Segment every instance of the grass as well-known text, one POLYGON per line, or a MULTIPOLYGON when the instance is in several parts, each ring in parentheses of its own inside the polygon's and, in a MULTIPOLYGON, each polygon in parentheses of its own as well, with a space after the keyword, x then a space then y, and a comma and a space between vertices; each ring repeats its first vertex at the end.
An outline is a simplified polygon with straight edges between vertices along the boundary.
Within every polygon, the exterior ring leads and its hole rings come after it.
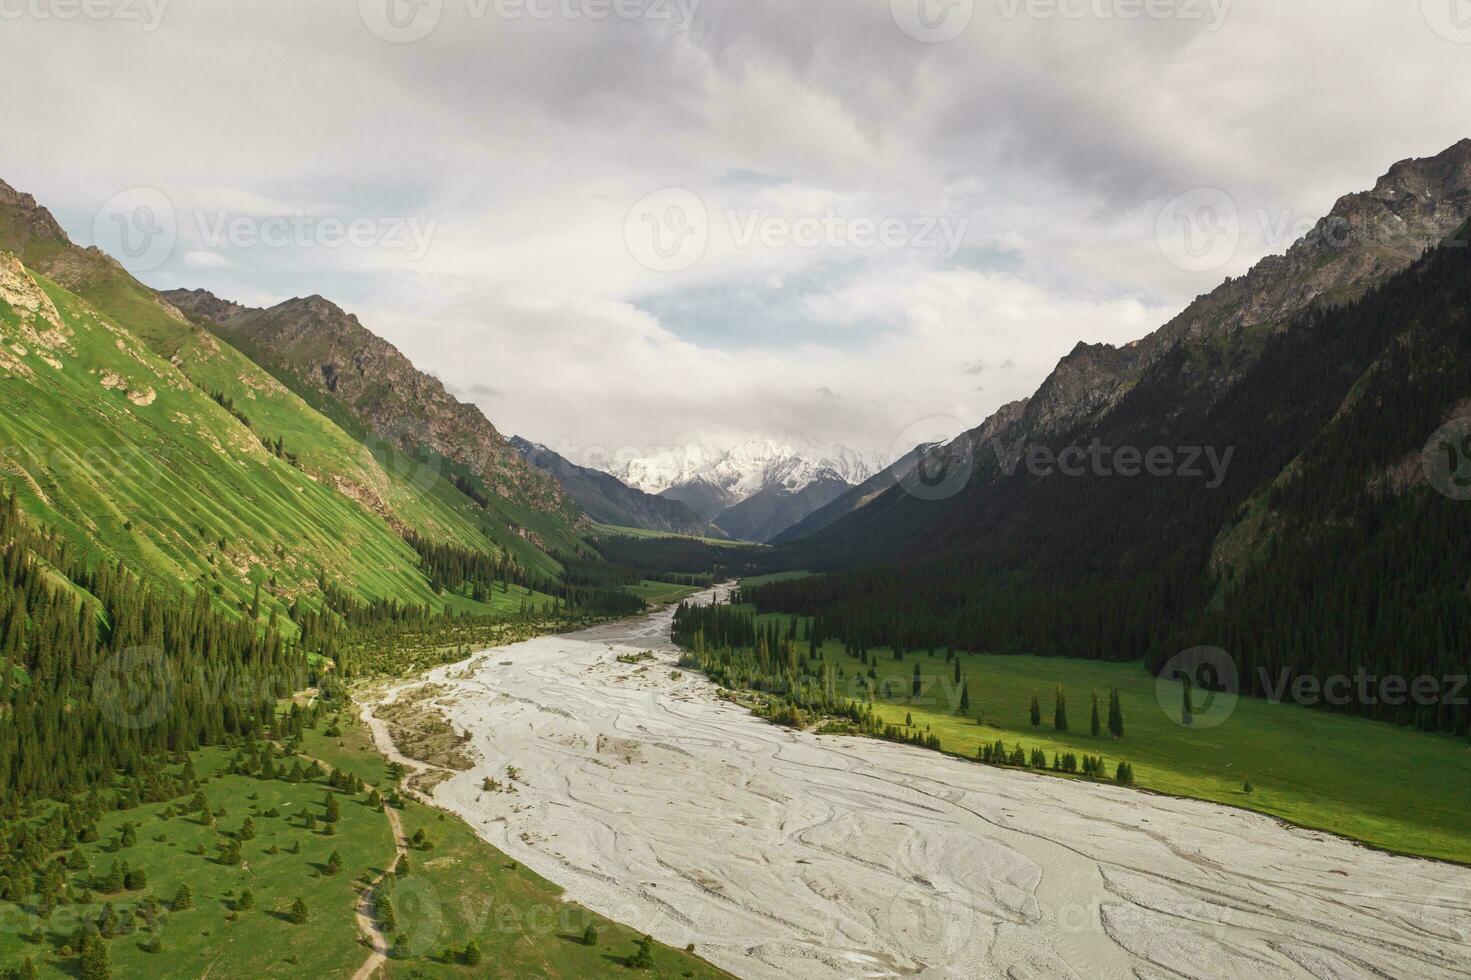
MULTIPOLYGON (((196 977, 214 973, 243 976, 347 976, 366 955, 357 944, 354 878, 379 866, 392 849, 392 839, 383 816, 361 801, 340 795, 341 818, 335 835, 302 829, 306 812, 322 816, 325 780, 297 784, 222 773, 233 753, 213 748, 194 754, 194 764, 210 806, 225 809, 214 830, 196 814, 164 817, 167 804, 149 804, 130 811, 108 813, 100 822, 100 841, 81 845, 94 874, 104 872, 115 858, 148 872, 148 890, 166 904, 185 883, 193 893, 193 909, 166 912, 161 953, 143 951, 144 933, 116 938, 109 947, 116 976, 196 977), (242 845, 244 863, 239 868, 218 863, 216 847, 225 831, 236 831, 248 815, 256 822, 257 836, 242 845), (297 896, 304 899, 312 916, 306 926, 293 925, 279 915, 297 896), (126 821, 137 825, 137 844, 112 852, 110 847, 126 821), (253 892, 255 907, 232 922, 226 919, 242 889, 253 892), (343 868, 336 876, 323 873, 329 856, 336 849, 343 858, 343 868), (299 841, 300 855, 285 850, 299 841), (192 853, 198 845, 206 850, 203 856, 192 853), (280 817, 263 815, 274 808, 280 817)), ((32 956, 42 976, 71 976, 75 962, 46 954, 50 949, 23 941, 15 930, 0 931, 0 964, 18 964, 24 955, 32 956)), ((76 925, 75 906, 62 906, 50 916, 48 933, 58 942, 69 938, 76 925)), ((122 913, 136 906, 144 892, 96 897, 92 910, 108 899, 122 913)), ((0 913, 9 921, 35 922, 23 909, 0 902, 0 913)))
POLYGON ((716 538, 637 528, 600 524, 592 524, 593 530, 596 535, 619 537, 617 536, 645 539, 674 538, 698 541, 706 544, 723 547, 759 547, 753 543, 724 538, 716 538))
MULTIPOLYGON (((893 698, 877 700, 878 714, 901 726, 909 713, 918 729, 930 728, 946 752, 974 759, 978 746, 998 740, 1055 753, 1102 754, 1111 772, 1119 760, 1131 762, 1139 788, 1248 808, 1305 827, 1329 831, 1386 850, 1471 864, 1471 741, 1293 705, 1242 697, 1225 722, 1214 727, 1180 725, 1182 691, 1177 681, 1158 683, 1140 664, 960 653, 961 675, 967 686, 970 708, 964 717, 956 712, 959 688, 942 650, 933 658, 920 651, 895 662, 889 650, 875 650, 880 685, 888 677, 893 698), (1105 726, 1109 688, 1120 690, 1125 722, 1124 738, 1094 737, 1090 734, 1091 692, 1097 692, 1105 726), (1069 732, 1053 730, 1054 689, 1060 685, 1066 695, 1069 732), (909 699, 914 664, 919 663, 924 680, 920 699, 909 699), (1034 692, 1042 705, 1043 727, 1031 726, 1029 707, 1034 692)), ((865 668, 830 641, 821 654, 846 674, 846 691, 865 668)), ((1196 691, 1197 717, 1203 717, 1201 692, 1196 691)))
MULTIPOLYGON (((91 871, 68 873, 79 885, 107 871, 114 859, 147 871, 147 888, 94 897, 86 906, 62 905, 41 921, 30 906, 0 901, 0 975, 29 955, 41 977, 74 977, 78 959, 55 952, 75 934, 81 910, 95 916, 108 900, 125 920, 149 892, 167 906, 183 883, 193 892, 193 909, 164 912, 160 927, 162 952, 145 952, 146 931, 117 937, 108 944, 114 976, 156 978, 350 976, 370 955, 361 941, 355 914, 363 883, 389 870, 396 849, 388 818, 361 795, 337 794, 341 816, 334 834, 304 828, 305 813, 324 816, 325 777, 300 783, 226 773, 234 751, 215 747, 190 755, 215 817, 214 828, 197 814, 169 814, 167 802, 104 814, 98 841, 80 845, 91 871), (250 817, 257 835, 242 845, 242 866, 219 863, 217 845, 250 817), (294 924, 282 913, 300 896, 311 914, 305 925, 294 924), (136 844, 117 847, 125 821, 136 825, 136 844), (253 909, 236 911, 235 903, 246 887, 254 894, 253 909), (327 860, 335 849, 344 861, 340 873, 327 874, 327 860), (26 938, 39 924, 46 936, 39 944, 26 938)), ((407 956, 389 960, 388 976, 603 977, 634 950, 635 932, 562 900, 560 890, 479 839, 462 820, 409 800, 398 813, 407 837, 422 829, 432 846, 410 851, 411 876, 395 881, 392 898, 407 956), (484 955, 479 967, 463 966, 445 951, 460 952, 473 937, 484 955), (599 933, 596 947, 580 943, 588 924, 599 933)), ((357 775, 386 792, 396 781, 360 725, 353 723, 331 738, 323 725, 306 733, 302 753, 357 775)), ((651 978, 727 976, 686 952, 656 945, 651 978)))
POLYGON ((697 587, 679 585, 648 580, 633 586, 626 586, 625 590, 653 605, 664 605, 677 602, 700 591, 697 587))
POLYGON ((740 584, 741 588, 752 588, 769 583, 801 579, 811 577, 813 573, 803 570, 794 570, 747 577, 741 579, 740 584))

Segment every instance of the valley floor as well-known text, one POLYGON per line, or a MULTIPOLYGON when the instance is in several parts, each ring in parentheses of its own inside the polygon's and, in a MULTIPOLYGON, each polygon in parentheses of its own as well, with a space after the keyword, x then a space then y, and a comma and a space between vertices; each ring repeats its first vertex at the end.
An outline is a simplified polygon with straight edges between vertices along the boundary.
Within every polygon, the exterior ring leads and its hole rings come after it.
MULTIPOLYGON (((1471 869, 1377 852, 1329 835, 1288 827, 1268 817, 1208 803, 993 768, 898 744, 795 732, 768 724, 720 697, 708 680, 676 668, 667 609, 638 619, 493 650, 429 674, 439 708, 469 739, 476 766, 438 784, 434 798, 507 854, 567 889, 569 898, 677 947, 694 942, 701 956, 740 975, 752 977, 930 975, 990 977, 1471 977, 1471 869)), ((381 749, 396 752, 368 709, 381 749)), ((383 695, 390 702, 410 684, 383 695)))

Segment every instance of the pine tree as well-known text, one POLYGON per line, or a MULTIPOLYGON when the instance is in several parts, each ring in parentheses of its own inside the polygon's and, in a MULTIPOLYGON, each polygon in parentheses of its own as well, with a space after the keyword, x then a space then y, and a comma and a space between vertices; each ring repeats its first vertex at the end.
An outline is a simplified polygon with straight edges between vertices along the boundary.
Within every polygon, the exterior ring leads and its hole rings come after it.
POLYGON ((598 941, 598 935, 597 931, 593 925, 589 924, 585 929, 582 938, 582 943, 587 946, 596 946, 598 941))
POLYGON ((1030 719, 1032 727, 1040 727, 1041 723, 1041 712, 1039 700, 1034 692, 1031 699, 1030 710, 1030 719))
POLYGON ((82 942, 80 961, 81 977, 85 980, 110 980, 112 972, 108 945, 97 934, 87 933, 82 942))
POLYGON ((1124 724, 1119 691, 1116 686, 1111 689, 1108 722, 1108 729, 1113 738, 1122 738, 1124 731, 1124 724))
POLYGON ((1181 678, 1183 682, 1182 693, 1182 704, 1181 723, 1185 726, 1193 726, 1192 686, 1189 675, 1185 675, 1181 678))
POLYGON ((921 695, 922 683, 922 677, 920 664, 917 660, 913 668, 912 684, 912 697, 917 698, 921 695))
POLYGON ((1102 727, 1099 705, 1099 701, 1096 690, 1091 692, 1091 718, 1090 727, 1092 736, 1097 737, 1101 735, 1102 727))
POLYGON ((968 681, 962 681, 961 684, 958 708, 963 713, 969 711, 968 681))
POLYGON ((1055 690, 1054 729, 1060 732, 1068 731, 1065 694, 1059 684, 1055 690))
POLYGON ((635 969, 651 969, 654 964, 652 947, 654 943, 649 935, 635 940, 636 951, 627 962, 628 967, 635 969))
POLYGON ((176 911, 180 911, 189 909, 193 907, 192 892, 187 884, 181 884, 179 887, 171 904, 172 909, 176 911))
POLYGON ((288 917, 289 921, 295 924, 304 924, 308 921, 309 915, 308 909, 305 902, 302 898, 298 897, 293 902, 288 913, 288 917))
POLYGON ((473 966, 477 965, 481 962, 482 956, 477 940, 471 939, 465 947, 460 957, 462 962, 466 965, 473 966))

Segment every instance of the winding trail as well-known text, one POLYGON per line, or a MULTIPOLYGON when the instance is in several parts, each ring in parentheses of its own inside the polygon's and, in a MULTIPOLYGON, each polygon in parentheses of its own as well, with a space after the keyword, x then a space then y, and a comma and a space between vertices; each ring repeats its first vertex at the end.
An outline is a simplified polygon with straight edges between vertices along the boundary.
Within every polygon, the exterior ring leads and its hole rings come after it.
MULTIPOLYGON (((457 728, 468 731, 479 766, 435 786, 433 803, 461 815, 486 840, 567 889, 569 898, 678 947, 693 942, 701 956, 739 975, 760 978, 908 977, 1109 978, 1471 978, 1471 869, 1385 854, 1232 808, 972 764, 916 748, 873 740, 812 735, 773 726, 720 699, 706 679, 679 670, 667 636, 672 610, 494 650, 387 691, 382 702, 426 681, 449 689, 433 702, 457 728), (514 792, 486 792, 485 777, 507 782, 507 766, 517 769, 514 792), (616 662, 618 652, 656 650, 655 661, 633 665, 616 662)), ((408 767, 426 768, 400 755, 368 704, 363 711, 381 750, 408 767)))

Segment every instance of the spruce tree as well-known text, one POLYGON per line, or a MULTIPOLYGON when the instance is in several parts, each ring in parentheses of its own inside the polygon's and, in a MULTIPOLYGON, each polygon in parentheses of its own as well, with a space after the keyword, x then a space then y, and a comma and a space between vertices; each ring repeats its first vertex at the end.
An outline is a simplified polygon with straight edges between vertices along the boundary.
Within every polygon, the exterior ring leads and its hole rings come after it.
POLYGON ((1091 718, 1090 727, 1092 736, 1097 737, 1101 735, 1102 730, 1102 726, 1099 707, 1099 701, 1096 690, 1091 692, 1091 718))
POLYGON ((1065 694, 1059 684, 1055 690, 1054 729, 1060 732, 1068 731, 1065 694))
POLYGON ((1182 703, 1181 724, 1188 727, 1193 725, 1192 687, 1189 675, 1185 675, 1181 678, 1183 682, 1182 693, 1182 703))
POLYGON ((1124 724, 1119 691, 1116 686, 1111 689, 1108 722, 1108 728, 1111 735, 1115 738, 1122 738, 1124 731, 1124 724))
POLYGON ((1030 719, 1032 727, 1040 727, 1041 723, 1041 711, 1038 697, 1034 691, 1031 698, 1030 711, 1030 719))

